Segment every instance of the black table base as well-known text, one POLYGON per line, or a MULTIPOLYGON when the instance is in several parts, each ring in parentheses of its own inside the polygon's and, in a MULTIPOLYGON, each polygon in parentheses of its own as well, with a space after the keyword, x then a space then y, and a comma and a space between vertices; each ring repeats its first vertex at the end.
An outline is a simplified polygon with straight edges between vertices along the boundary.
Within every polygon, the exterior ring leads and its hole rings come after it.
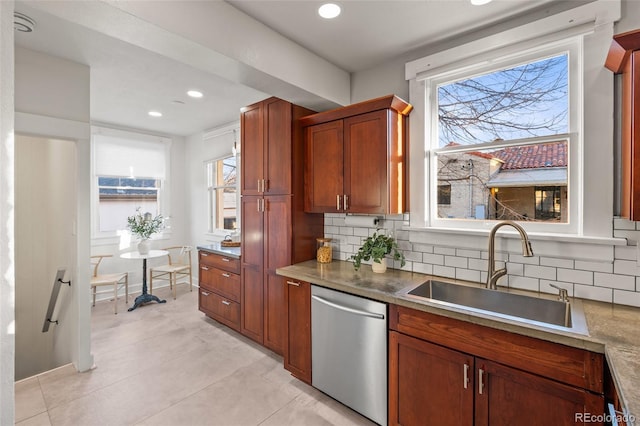
POLYGON ((137 307, 150 302, 166 303, 166 300, 160 300, 157 296, 147 293, 147 260, 145 257, 143 260, 143 279, 142 294, 135 299, 133 306, 128 309, 128 311, 132 311, 137 308, 137 307))

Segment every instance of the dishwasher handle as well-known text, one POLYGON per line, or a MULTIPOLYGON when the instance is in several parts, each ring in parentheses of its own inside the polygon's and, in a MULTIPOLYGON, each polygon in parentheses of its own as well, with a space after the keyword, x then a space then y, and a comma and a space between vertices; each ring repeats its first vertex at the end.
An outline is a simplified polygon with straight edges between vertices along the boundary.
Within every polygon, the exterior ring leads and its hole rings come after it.
POLYGON ((334 308, 340 310, 357 315, 364 316, 376 319, 384 319, 386 315, 382 314, 369 312, 348 307, 340 305, 325 299, 316 295, 312 295, 311 298, 321 303, 325 304, 334 308))

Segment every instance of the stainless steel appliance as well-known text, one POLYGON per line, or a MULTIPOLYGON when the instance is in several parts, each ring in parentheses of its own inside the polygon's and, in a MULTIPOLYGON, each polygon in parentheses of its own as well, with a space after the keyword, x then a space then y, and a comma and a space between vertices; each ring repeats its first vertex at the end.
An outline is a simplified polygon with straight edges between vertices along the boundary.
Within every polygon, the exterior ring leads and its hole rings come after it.
POLYGON ((312 290, 312 322, 312 385, 332 397, 381 425, 387 425, 387 305, 352 295, 313 285, 312 290))

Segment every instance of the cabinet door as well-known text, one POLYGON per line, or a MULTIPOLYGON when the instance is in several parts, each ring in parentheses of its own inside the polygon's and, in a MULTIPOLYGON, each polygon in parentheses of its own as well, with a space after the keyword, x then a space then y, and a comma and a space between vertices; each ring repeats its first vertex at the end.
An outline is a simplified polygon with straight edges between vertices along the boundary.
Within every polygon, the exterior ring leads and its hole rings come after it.
POLYGON ((602 395, 597 395, 587 391, 527 373, 489 361, 476 358, 476 407, 475 424, 479 426, 511 426, 517 424, 538 425, 542 426, 551 425, 557 426, 566 425, 584 424, 584 414, 588 412, 590 416, 601 416, 604 411, 604 399, 602 395))
POLYGON ((265 106, 265 127, 264 132, 266 136, 265 147, 265 165, 264 163, 265 176, 264 191, 265 195, 279 195, 292 193, 292 105, 288 102, 278 99, 274 99, 267 102, 265 106))
POLYGON ((420 340, 406 335, 391 331, 389 338, 389 424, 406 426, 417 425, 473 425, 473 382, 474 360, 471 356, 420 340))
POLYGON ((242 174, 241 185, 241 195, 257 195, 261 193, 262 181, 264 177, 264 102, 261 102, 244 108, 241 113, 241 170, 242 174))
POLYGON ((241 210, 243 228, 241 250, 241 332, 259 343, 263 343, 263 284, 264 266, 263 262, 264 256, 264 222, 262 208, 264 204, 264 198, 260 197, 243 196, 241 210))
POLYGON ((304 175, 305 189, 305 212, 343 212, 343 175, 344 171, 343 148, 343 123, 341 119, 331 122, 310 126, 306 129, 305 136, 306 157, 304 175))
POLYGON ((348 198, 347 203, 347 212, 358 213, 384 214, 387 208, 388 192, 387 165, 388 151, 387 110, 381 110, 344 119, 344 160, 345 164, 344 177, 344 191, 348 198))
POLYGON ((312 375, 311 366, 311 288, 310 283, 289 278, 285 278, 285 310, 286 340, 284 350, 284 364, 285 368, 298 378, 303 381, 310 384, 312 375))
POLYGON ((271 196, 265 197, 264 210, 264 233, 265 237, 264 256, 264 343, 267 347, 279 354, 283 353, 285 327, 283 314, 285 301, 283 281, 276 273, 276 268, 291 265, 291 243, 292 239, 291 226, 291 195, 271 196))

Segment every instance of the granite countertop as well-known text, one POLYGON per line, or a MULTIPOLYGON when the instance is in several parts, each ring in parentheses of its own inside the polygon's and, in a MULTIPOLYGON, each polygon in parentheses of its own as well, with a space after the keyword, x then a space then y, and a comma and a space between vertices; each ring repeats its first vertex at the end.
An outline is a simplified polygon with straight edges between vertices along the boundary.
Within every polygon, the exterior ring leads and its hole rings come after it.
MULTIPOLYGON (((490 327, 605 354, 622 404, 631 414, 640 415, 640 357, 637 353, 640 349, 640 309, 636 308, 586 300, 572 299, 575 308, 581 306, 585 316, 588 333, 578 333, 562 327, 548 327, 522 321, 507 319, 470 311, 466 309, 427 300, 417 300, 405 294, 411 289, 434 276, 392 269, 383 274, 373 273, 369 265, 364 265, 359 271, 355 271, 352 263, 343 261, 334 261, 325 265, 311 260, 277 269, 277 274, 380 301, 390 303, 490 327)), ((552 296, 528 292, 520 292, 542 297, 552 296)))
POLYGON ((202 250, 239 259, 241 255, 241 251, 240 247, 224 247, 218 242, 214 242, 206 245, 201 245, 197 246, 197 250, 202 250))

